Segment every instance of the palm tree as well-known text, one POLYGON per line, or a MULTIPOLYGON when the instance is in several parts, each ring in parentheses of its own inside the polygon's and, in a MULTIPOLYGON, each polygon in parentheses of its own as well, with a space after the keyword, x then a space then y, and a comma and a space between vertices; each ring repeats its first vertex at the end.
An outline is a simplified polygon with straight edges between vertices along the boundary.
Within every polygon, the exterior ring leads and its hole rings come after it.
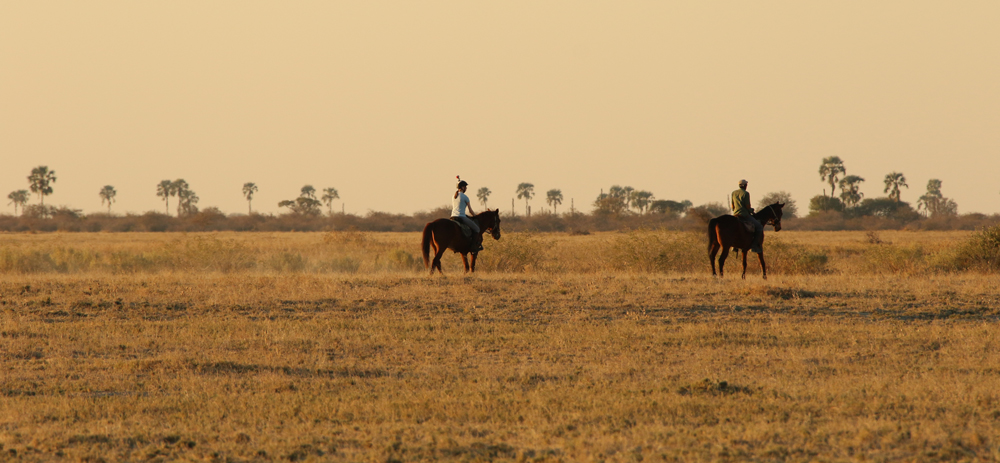
POLYGON ((927 185, 927 192, 918 199, 917 206, 918 210, 922 209, 930 216, 935 216, 942 212, 941 207, 947 200, 943 195, 941 191, 942 181, 938 179, 930 179, 927 185))
POLYGON ((50 171, 47 166, 40 166, 32 169, 31 173, 28 177, 31 192, 39 194, 40 202, 44 207, 44 196, 52 194, 53 190, 50 183, 55 183, 56 179, 54 171, 50 171))
POLYGON ((99 195, 102 200, 102 205, 106 202, 108 206, 108 213, 111 214, 111 204, 115 201, 115 197, 117 193, 113 186, 109 185, 106 185, 100 190, 99 195))
POLYGON ((534 196, 534 190, 533 192, 534 185, 530 183, 521 183, 517 186, 516 193, 516 197, 519 199, 524 198, 526 203, 526 215, 530 215, 530 210, 528 205, 528 201, 534 196))
POLYGON ((315 194, 316 190, 313 186, 309 185, 305 185, 300 189, 300 197, 306 197, 312 199, 316 199, 315 194))
POLYGON ((177 216, 180 217, 184 208, 184 201, 190 199, 189 191, 190 192, 188 183, 183 179, 177 179, 171 183, 170 190, 170 195, 179 197, 178 198, 177 216))
POLYGON ((486 187, 481 187, 477 192, 477 197, 483 205, 485 209, 488 209, 487 205, 488 199, 491 193, 490 189, 486 187))
POLYGON ((23 214, 23 209, 29 199, 29 194, 28 190, 17 190, 10 193, 7 198, 12 201, 8 204, 13 204, 15 209, 15 215, 17 215, 17 210, 20 205, 23 214))
POLYGON ((337 189, 332 187, 328 187, 323 190, 324 194, 321 199, 328 207, 328 212, 331 217, 332 215, 332 204, 333 200, 340 198, 337 189))
POLYGON ((652 201, 653 197, 653 193, 645 190, 639 190, 631 193, 631 197, 630 201, 631 205, 637 208, 640 214, 644 213, 646 209, 652 201))
POLYGON ((252 214, 252 199, 254 194, 258 191, 258 187, 252 182, 248 182, 243 185, 242 191, 244 196, 248 201, 248 215, 252 214))
POLYGON ((626 211, 630 211, 630 202, 632 201, 635 190, 632 186, 626 186, 621 188, 622 196, 624 198, 626 211))
POLYGON ((184 215, 192 215, 198 212, 198 209, 195 205, 200 199, 194 191, 185 187, 185 188, 178 190, 178 216, 180 218, 182 211, 184 215))
POLYGON ((556 206, 561 204, 563 200, 563 195, 560 189, 552 189, 547 192, 546 202, 553 208, 553 213, 556 214, 557 208, 556 206))
POLYGON ((894 199, 898 203, 900 200, 901 193, 900 188, 904 187, 908 188, 905 176, 901 173, 897 172, 893 172, 886 175, 884 180, 885 186, 884 192, 888 194, 890 199, 894 199))
POLYGON ((831 198, 834 198, 834 190, 838 176, 846 172, 842 160, 837 156, 831 156, 823 159, 819 171, 821 178, 821 180, 828 181, 831 187, 831 198))
POLYGON ((865 181, 865 179, 859 176, 853 175, 848 175, 839 181, 839 185, 842 190, 840 197, 843 203, 849 207, 852 207, 858 204, 865 195, 859 191, 859 184, 865 181))
POLYGON ((165 200, 166 204, 166 214, 170 215, 169 214, 169 197, 174 194, 173 187, 173 183, 169 180, 162 180, 157 186, 157 196, 161 197, 165 200))

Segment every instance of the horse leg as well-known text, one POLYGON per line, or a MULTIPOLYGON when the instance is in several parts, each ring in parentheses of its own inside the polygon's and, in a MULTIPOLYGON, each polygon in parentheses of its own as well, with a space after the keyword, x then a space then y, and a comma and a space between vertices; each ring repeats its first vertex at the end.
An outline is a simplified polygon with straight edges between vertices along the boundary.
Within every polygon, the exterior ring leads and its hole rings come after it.
POLYGON ((744 249, 742 251, 742 263, 743 267, 742 276, 741 278, 745 280, 746 269, 747 265, 747 256, 748 250, 744 249))
POLYGON ((720 246, 716 242, 712 242, 710 246, 709 251, 709 256, 712 269, 712 275, 716 277, 716 269, 715 260, 719 250, 720 246))
POLYGON ((764 259, 763 253, 759 253, 758 256, 760 264, 762 271, 763 279, 766 280, 767 278, 766 269, 766 265, 764 259))
POLYGON ((435 268, 443 275, 443 271, 441 265, 441 258, 447 249, 445 246, 437 246, 436 244, 437 248, 435 251, 435 256, 433 260, 433 264, 432 266, 431 273, 432 275, 435 268))
POLYGON ((469 273, 470 269, 470 265, 467 257, 467 253, 461 253, 461 254, 466 274, 467 273, 469 273))
POLYGON ((724 276, 724 264, 728 256, 730 250, 728 246, 723 246, 721 254, 718 261, 719 265, 719 276, 722 277, 724 276))
POLYGON ((474 273, 475 271, 475 267, 478 254, 478 252, 475 252, 471 254, 471 272, 474 273))

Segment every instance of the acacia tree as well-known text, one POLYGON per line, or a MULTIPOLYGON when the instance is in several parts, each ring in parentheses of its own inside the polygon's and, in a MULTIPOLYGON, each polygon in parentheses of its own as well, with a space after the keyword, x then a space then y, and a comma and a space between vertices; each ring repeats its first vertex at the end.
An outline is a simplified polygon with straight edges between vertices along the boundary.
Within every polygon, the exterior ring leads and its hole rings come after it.
POLYGON ((830 197, 835 198, 834 191, 838 177, 846 172, 842 160, 837 156, 831 156, 823 159, 819 170, 821 180, 826 181, 830 184, 831 190, 830 197))
POLYGON ((856 206, 861 200, 863 198, 864 194, 859 191, 860 183, 865 181, 865 179, 859 176, 853 175, 849 175, 840 180, 839 185, 842 190, 840 197, 845 206, 852 207, 856 206))
POLYGON ((169 214, 169 197, 175 194, 173 187, 173 183, 169 180, 162 180, 157 186, 157 196, 162 197, 166 204, 166 214, 170 215, 169 214))
POLYGON ((321 199, 328 207, 328 212, 331 217, 332 215, 332 204, 333 200, 340 198, 337 189, 332 187, 328 187, 323 190, 324 194, 321 199))
POLYGON ((308 184, 301 188, 299 197, 293 200, 283 200, 278 203, 278 207, 288 207, 294 213, 298 215, 320 215, 321 211, 319 207, 322 203, 314 197, 315 189, 308 184))
POLYGON ((557 215, 557 206, 561 204, 563 200, 563 195, 560 189, 550 189, 546 194, 546 201, 553 209, 553 213, 557 215))
POLYGON ((488 198, 492 192, 488 187, 480 187, 477 192, 477 197, 485 209, 488 209, 487 202, 488 204, 488 198))
POLYGON ((252 182, 248 182, 243 185, 242 192, 244 196, 248 201, 248 215, 252 214, 252 199, 254 194, 258 191, 258 187, 252 182))
POLYGON ((516 196, 518 199, 525 198, 526 206, 526 215, 530 215, 530 211, 529 207, 528 202, 534 195, 534 185, 530 183, 520 183, 517 187, 516 192, 516 196))
POLYGON ((25 206, 29 199, 29 194, 28 190, 17 190, 10 193, 7 198, 11 200, 9 204, 13 204, 15 211, 15 215, 17 215, 19 205, 23 213, 24 206, 25 206))
POLYGON ((111 204, 115 201, 115 197, 117 193, 114 187, 110 185, 106 185, 99 191, 99 195, 102 200, 102 205, 106 202, 108 206, 108 213, 111 214, 111 204))
POLYGON ((44 196, 52 194, 53 190, 51 184, 56 182, 55 172, 48 169, 48 166, 39 166, 32 169, 31 173, 28 177, 31 192, 38 194, 40 199, 40 204, 44 207, 44 196))
POLYGON ((891 172, 885 176, 884 181, 885 186, 884 193, 888 193, 889 198, 894 200, 896 203, 900 202, 901 192, 900 188, 903 187, 908 188, 905 177, 902 173, 896 172, 891 172))
POLYGON ((796 201, 792 199, 791 194, 785 191, 765 193, 759 200, 757 210, 762 210, 772 204, 778 203, 783 204, 782 211, 783 218, 793 218, 797 217, 797 208, 796 201))

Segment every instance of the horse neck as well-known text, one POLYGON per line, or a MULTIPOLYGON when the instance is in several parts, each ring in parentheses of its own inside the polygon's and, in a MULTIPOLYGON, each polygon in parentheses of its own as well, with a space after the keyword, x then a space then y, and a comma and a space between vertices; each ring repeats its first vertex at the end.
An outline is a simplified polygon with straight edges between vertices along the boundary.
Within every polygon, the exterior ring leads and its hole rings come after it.
POLYGON ((772 209, 769 205, 760 211, 754 214, 754 218, 758 220, 758 221, 762 223, 774 217, 774 214, 772 209))

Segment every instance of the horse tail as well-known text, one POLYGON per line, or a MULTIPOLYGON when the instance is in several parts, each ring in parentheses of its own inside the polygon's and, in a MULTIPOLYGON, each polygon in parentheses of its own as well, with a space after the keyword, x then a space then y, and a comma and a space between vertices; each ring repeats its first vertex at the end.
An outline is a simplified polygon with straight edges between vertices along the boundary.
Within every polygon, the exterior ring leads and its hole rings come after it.
POLYGON ((422 246, 422 254, 426 269, 430 264, 430 246, 432 238, 432 224, 428 223, 423 230, 421 248, 422 246))
POLYGON ((708 226, 707 234, 708 240, 708 252, 711 253, 713 246, 716 242, 718 238, 716 232, 716 228, 718 224, 718 218, 713 218, 709 221, 708 226))

